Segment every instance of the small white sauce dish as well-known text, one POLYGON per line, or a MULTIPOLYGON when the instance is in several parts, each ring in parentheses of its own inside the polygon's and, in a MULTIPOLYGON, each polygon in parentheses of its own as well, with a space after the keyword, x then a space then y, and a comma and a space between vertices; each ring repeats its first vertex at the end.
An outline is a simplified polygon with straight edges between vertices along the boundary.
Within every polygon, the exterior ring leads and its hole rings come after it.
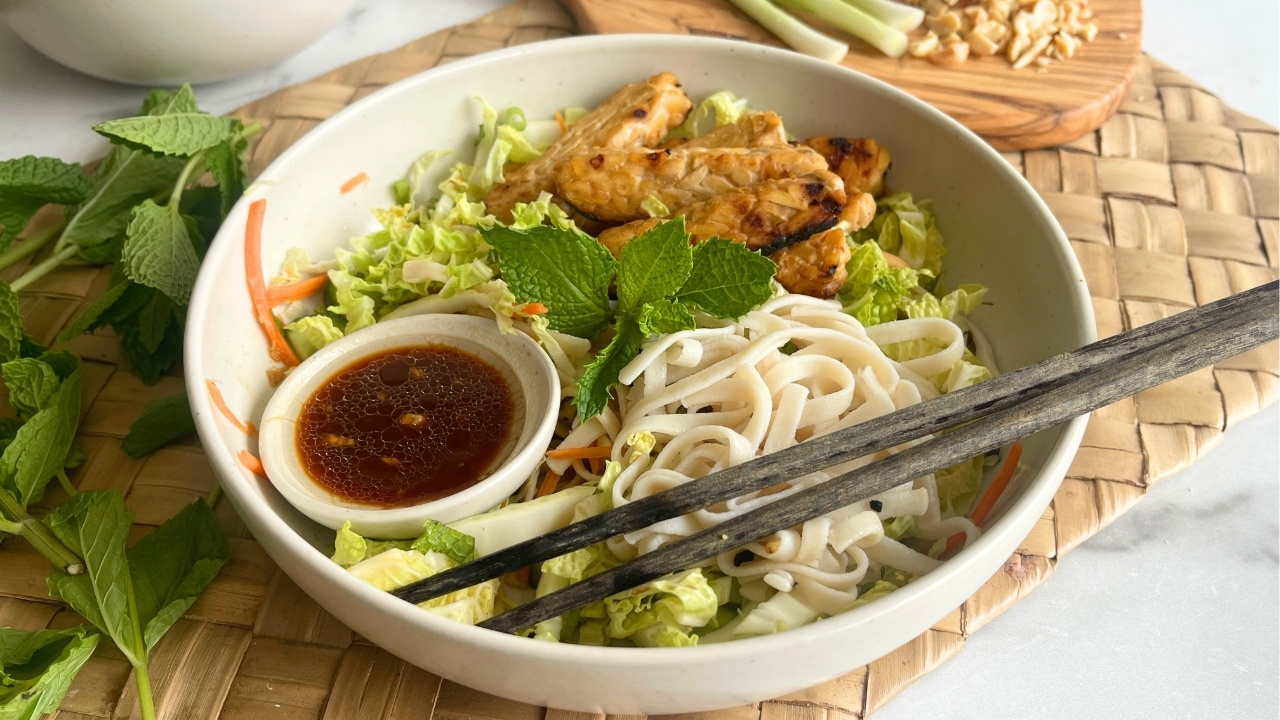
POLYGON ((320 524, 337 530, 348 520, 359 535, 384 539, 399 539, 419 536, 427 519, 449 522, 492 509, 517 490, 538 466, 554 433, 561 387, 553 363, 535 342, 523 333, 502 333, 492 319, 461 315, 424 314, 383 321, 329 344, 299 365, 275 391, 263 414, 258 436, 262 463, 271 483, 298 510, 320 524), (307 473, 297 442, 297 423, 304 404, 318 389, 348 367, 387 351, 426 345, 446 345, 490 363, 503 377, 512 393, 514 416, 506 443, 492 464, 490 473, 471 486, 448 496, 407 507, 384 509, 348 503, 332 495, 307 473))

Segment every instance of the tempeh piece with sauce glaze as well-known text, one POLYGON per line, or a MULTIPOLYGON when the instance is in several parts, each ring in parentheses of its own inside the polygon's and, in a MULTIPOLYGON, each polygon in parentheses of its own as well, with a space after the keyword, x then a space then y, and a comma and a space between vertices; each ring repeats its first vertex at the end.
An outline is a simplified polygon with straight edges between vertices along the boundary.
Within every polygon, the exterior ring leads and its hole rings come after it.
POLYGON ((668 132, 681 124, 691 108, 691 103, 674 74, 661 73, 645 80, 627 85, 570 127, 538 157, 508 174, 504 182, 494 187, 484 198, 487 210, 503 222, 510 222, 514 203, 535 201, 541 192, 552 190, 551 170, 560 162, 593 148, 617 149, 656 145, 668 132))
MULTIPOLYGON (((693 204, 682 212, 692 243, 717 236, 742 243, 768 254, 842 223, 849 229, 864 228, 874 214, 874 200, 860 192, 851 204, 840 179, 829 171, 819 171, 809 176, 766 181, 720 194, 706 201, 693 204)), ((626 243, 659 223, 661 218, 634 221, 602 232, 597 239, 617 256, 626 243)))
POLYGON ((784 248, 769 256, 779 266, 775 277, 787 291, 822 298, 833 297, 848 279, 847 264, 852 254, 844 230, 837 227, 813 236, 802 242, 784 248))
POLYGON ((884 176, 890 164, 890 155, 887 149, 871 138, 849 138, 818 136, 806 139, 800 143, 817 151, 825 157, 830 170, 840 176, 847 187, 878 196, 884 191, 884 176))
POLYGON ((665 150, 634 149, 592 152, 574 157, 557 165, 554 171, 556 194, 585 215, 609 222, 620 223, 650 217, 644 203, 658 201, 672 214, 725 192, 764 181, 808 175, 827 169, 827 161, 811 148, 784 146, 761 148, 728 148, 682 147, 665 150))

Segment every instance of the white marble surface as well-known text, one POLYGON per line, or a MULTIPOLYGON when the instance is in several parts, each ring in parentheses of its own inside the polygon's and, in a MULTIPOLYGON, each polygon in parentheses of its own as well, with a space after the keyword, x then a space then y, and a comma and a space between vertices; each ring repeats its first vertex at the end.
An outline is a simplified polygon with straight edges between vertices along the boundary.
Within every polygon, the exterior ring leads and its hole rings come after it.
MULTIPOLYGON (((1277 494, 1280 411, 1274 408, 1228 433, 1222 447, 1197 466, 1157 487, 1143 503, 1064 559, 1048 583, 971 638, 963 653, 913 686, 876 715, 883 720, 944 717, 952 720, 1036 717, 1241 718, 1275 717, 1280 653, 1277 494)), ((1155 56, 1188 73, 1237 108, 1275 124, 1279 123, 1280 5, 1274 0, 1158 0, 1146 3, 1145 47, 1155 56)), ((81 76, 45 60, 0 25, 0 158, 35 153, 86 161, 100 154, 104 143, 88 129, 93 122, 126 114, 138 105, 142 91, 81 76)), ((443 27, 481 16, 506 0, 363 0, 343 24, 293 59, 248 77, 197 89, 204 107, 219 112, 368 54, 388 49, 443 27)))

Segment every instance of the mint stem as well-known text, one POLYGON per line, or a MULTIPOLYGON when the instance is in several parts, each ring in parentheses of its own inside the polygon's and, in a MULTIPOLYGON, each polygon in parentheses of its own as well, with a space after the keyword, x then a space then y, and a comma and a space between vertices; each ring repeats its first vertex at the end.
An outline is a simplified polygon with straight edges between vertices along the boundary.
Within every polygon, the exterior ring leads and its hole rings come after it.
POLYGON ((134 667, 135 681, 141 716, 143 720, 156 720, 156 715, 147 665, 143 663, 134 667))
POLYGON ((216 504, 222 493, 221 484, 215 481, 215 484, 206 499, 208 505, 212 508, 216 506, 216 504))
POLYGON ((23 536, 31 545, 54 565, 62 569, 69 575, 77 575, 85 571, 81 559, 63 544, 40 522, 28 514, 18 501, 6 489, 0 488, 0 511, 13 521, 5 520, 9 526, 18 525, 17 534, 23 536))
POLYGON ((0 257, 0 270, 9 267, 24 258, 37 252, 52 240, 58 237, 67 224, 62 221, 32 235, 24 240, 9 247, 0 257))
POLYGON ((132 633, 133 650, 127 654, 131 657, 140 659, 134 665, 135 681, 142 720, 156 720, 156 716, 147 663, 148 649, 143 637, 134 587, 131 579, 126 578, 125 584, 127 605, 132 633))
POLYGON ((188 160, 176 182, 173 190, 170 196, 169 205, 172 208, 177 208, 181 195, 187 184, 193 171, 203 162, 205 151, 202 150, 191 156, 188 160))
POLYGON ((64 491, 70 496, 75 496, 78 492, 69 479, 64 469, 58 471, 57 478, 64 491))
POLYGON ((57 268, 80 251, 80 247, 69 245, 58 252, 27 271, 12 283, 11 287, 15 293, 29 286, 57 268))

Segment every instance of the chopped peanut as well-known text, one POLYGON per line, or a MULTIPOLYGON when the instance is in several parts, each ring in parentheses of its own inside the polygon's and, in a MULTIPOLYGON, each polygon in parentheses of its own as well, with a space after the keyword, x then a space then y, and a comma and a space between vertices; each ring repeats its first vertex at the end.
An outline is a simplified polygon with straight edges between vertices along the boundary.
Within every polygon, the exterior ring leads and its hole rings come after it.
POLYGON ((926 33, 911 40, 908 50, 913 57, 927 57, 937 64, 947 66, 963 63, 969 55, 984 57, 1002 54, 1016 70, 1033 65, 1042 70, 1055 60, 1069 59, 1079 54, 1083 45, 1092 41, 1098 36, 1098 27, 1092 20, 1094 13, 1087 0, 977 0, 960 7, 957 0, 907 0, 924 8, 926 33))

